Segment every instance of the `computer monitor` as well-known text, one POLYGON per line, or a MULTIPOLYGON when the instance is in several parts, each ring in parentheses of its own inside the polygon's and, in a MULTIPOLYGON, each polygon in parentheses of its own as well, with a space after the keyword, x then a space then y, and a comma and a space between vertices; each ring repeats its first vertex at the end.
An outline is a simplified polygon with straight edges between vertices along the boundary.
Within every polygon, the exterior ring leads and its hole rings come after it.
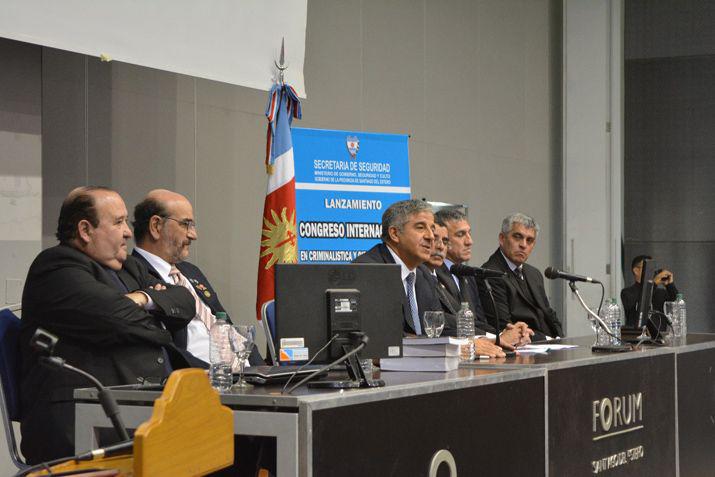
POLYGON ((648 324, 650 310, 651 310, 652 297, 654 288, 653 277, 654 279, 655 260, 647 258, 643 260, 640 279, 641 287, 641 291, 638 302, 637 317, 636 327, 642 328, 648 324))
POLYGON ((285 346, 289 341, 292 345, 303 343, 308 352, 306 358, 312 358, 336 333, 340 337, 313 362, 328 363, 344 355, 343 344, 349 344, 351 331, 365 332, 369 340, 367 345, 359 354, 361 358, 401 357, 403 327, 402 298, 404 294, 399 265, 389 264, 275 264, 275 331, 274 342, 276 349, 280 350, 282 339, 285 346))

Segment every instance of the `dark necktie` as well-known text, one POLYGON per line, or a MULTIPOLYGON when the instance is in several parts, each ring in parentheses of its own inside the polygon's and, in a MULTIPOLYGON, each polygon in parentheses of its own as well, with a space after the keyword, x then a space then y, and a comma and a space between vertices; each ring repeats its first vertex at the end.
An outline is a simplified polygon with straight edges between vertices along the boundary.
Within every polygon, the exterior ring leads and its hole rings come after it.
POLYGON ((105 270, 108 274, 112 280, 115 287, 121 292, 128 293, 129 291, 125 284, 121 280, 118 275, 116 271, 105 267, 105 270))

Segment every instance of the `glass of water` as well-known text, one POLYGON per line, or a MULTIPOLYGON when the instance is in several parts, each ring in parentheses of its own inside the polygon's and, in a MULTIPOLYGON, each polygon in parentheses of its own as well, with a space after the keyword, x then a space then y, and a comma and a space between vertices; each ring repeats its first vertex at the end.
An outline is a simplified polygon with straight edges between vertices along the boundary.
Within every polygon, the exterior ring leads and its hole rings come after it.
POLYGON ((445 321, 444 312, 440 311, 427 311, 424 313, 425 333, 429 338, 439 337, 444 329, 445 321))
POLYGON ((235 332, 231 333, 230 338, 231 347, 238 360, 239 366, 239 377, 237 382, 232 386, 231 390, 240 390, 252 387, 250 383, 246 382, 243 377, 246 361, 250 355, 255 343, 256 330, 255 325, 236 325, 232 327, 235 332))
POLYGON ((671 324, 673 337, 678 337, 680 333, 680 323, 679 323, 675 313, 676 307, 675 309, 676 302, 672 301, 666 301, 663 306, 663 311, 666 316, 671 324))

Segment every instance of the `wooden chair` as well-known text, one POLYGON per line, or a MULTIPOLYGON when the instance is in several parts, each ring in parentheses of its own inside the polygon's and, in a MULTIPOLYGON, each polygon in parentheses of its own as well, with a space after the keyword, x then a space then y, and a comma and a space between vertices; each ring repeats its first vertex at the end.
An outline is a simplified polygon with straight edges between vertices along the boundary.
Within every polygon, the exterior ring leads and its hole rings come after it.
MULTIPOLYGON (((211 386, 204 371, 197 369, 186 369, 173 372, 169 378, 161 397, 156 400, 151 418, 138 427, 134 436, 133 455, 112 457, 90 461, 80 462, 72 461, 52 467, 52 472, 98 469, 119 470, 115 475, 141 477, 168 476, 177 477, 201 476, 229 466, 234 462, 233 417, 230 409, 220 404, 219 395, 211 386)), ((32 476, 49 475, 44 471, 31 474, 32 476)))

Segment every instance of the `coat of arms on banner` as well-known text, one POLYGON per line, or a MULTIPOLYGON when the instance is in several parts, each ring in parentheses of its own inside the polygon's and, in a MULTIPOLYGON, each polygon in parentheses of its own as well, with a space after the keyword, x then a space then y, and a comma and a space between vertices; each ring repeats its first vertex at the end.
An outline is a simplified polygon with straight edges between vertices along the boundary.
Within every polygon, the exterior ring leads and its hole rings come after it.
POLYGON ((348 151, 353 159, 355 159, 358 151, 359 149, 359 139, 355 136, 347 136, 346 141, 346 143, 348 151))

